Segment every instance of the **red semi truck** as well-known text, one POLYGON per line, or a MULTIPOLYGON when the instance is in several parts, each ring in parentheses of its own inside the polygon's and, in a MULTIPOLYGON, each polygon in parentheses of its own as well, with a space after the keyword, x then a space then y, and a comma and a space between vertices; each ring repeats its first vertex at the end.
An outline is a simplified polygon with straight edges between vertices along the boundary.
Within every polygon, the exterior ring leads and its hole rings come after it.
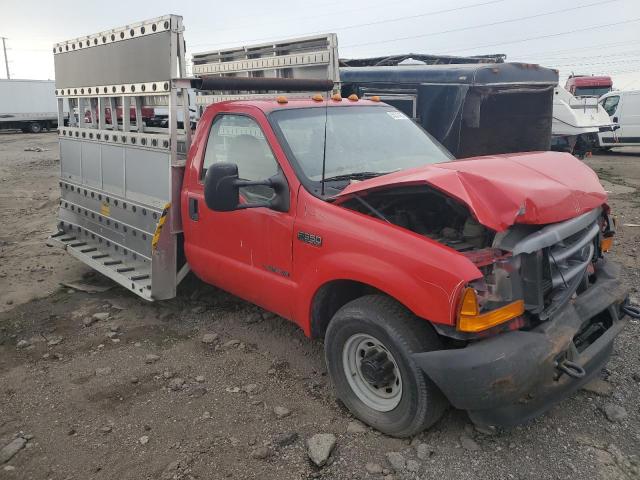
MULTIPOLYGON (((605 257, 615 233, 605 193, 594 171, 567 153, 537 152, 456 160, 407 116, 373 97, 369 100, 303 93, 213 103, 205 109, 192 140, 189 130, 177 130, 179 101, 189 86, 210 91, 229 89, 321 90, 322 82, 269 79, 235 79, 222 76, 195 80, 179 79, 144 83, 147 91, 157 86, 167 92, 170 115, 170 142, 154 132, 120 131, 117 126, 101 125, 90 131, 83 125, 61 129, 61 203, 58 228, 52 242, 149 301, 175 296, 175 286, 190 269, 201 279, 295 322, 308 337, 323 339, 328 371, 338 396, 357 418, 388 434, 401 437, 412 436, 436 422, 449 404, 467 412, 480 427, 510 426, 537 416, 599 374, 627 317, 639 312, 628 304, 627 289, 619 280, 619 268, 605 257), (75 171, 77 163, 90 166, 95 157, 81 154, 90 148, 101 149, 101 185, 75 171), (126 163, 103 163, 113 153, 126 163), (111 185, 120 178, 123 167, 126 186, 111 185)), ((123 28, 124 33, 151 30, 153 25, 168 25, 167 41, 180 46, 181 18, 170 16, 123 28)), ((73 103, 79 99, 74 86, 61 83, 57 94, 73 103)), ((120 32, 116 30, 95 36, 99 39, 120 32)), ((65 43, 56 45, 65 56, 65 43)))
POLYGON ((613 84, 611 77, 607 76, 572 75, 567 80, 564 88, 576 97, 594 97, 598 98, 612 90, 613 84))

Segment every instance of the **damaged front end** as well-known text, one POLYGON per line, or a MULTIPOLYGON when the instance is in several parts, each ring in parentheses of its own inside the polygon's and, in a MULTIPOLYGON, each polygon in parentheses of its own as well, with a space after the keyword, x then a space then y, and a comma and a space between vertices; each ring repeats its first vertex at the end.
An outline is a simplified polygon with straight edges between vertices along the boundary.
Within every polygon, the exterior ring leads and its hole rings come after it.
MULTIPOLYGON (((521 302, 522 308, 509 319, 510 331, 484 331, 484 337, 467 337, 463 347, 416 354, 415 360, 457 408, 468 410, 471 420, 483 426, 511 426, 537 416, 596 376, 607 362, 613 347, 613 340, 623 328, 628 292, 619 280, 619 267, 606 260, 603 254, 610 246, 613 225, 606 205, 569 220, 545 226, 516 225, 494 237, 492 248, 507 258, 493 262, 493 271, 501 271, 502 281, 493 281, 494 295, 496 299, 521 302)), ((465 305, 463 296, 456 330, 460 339, 460 322, 465 305)), ((496 274, 489 274, 484 279, 491 279, 496 274)), ((452 331, 440 333, 452 335, 452 331)))
POLYGON ((479 223, 466 205, 437 190, 424 185, 381 189, 347 199, 342 206, 405 228, 448 247, 465 256, 478 268, 483 276, 465 285, 459 293, 456 325, 432 324, 445 342, 447 349, 414 354, 415 361, 438 386, 454 407, 467 410, 473 422, 486 427, 511 426, 537 416, 596 376, 611 355, 614 339, 623 328, 623 318, 628 311, 627 290, 619 280, 619 268, 606 260, 604 254, 611 246, 614 227, 606 204, 568 220, 545 225, 517 224, 497 233, 479 223))
POLYGON ((414 354, 415 361, 438 386, 453 406, 468 411, 473 421, 484 426, 511 426, 538 415, 597 375, 610 356, 614 339, 622 329, 625 316, 640 316, 640 310, 628 304, 628 292, 619 279, 619 268, 606 259, 604 253, 610 248, 614 232, 605 193, 595 173, 572 156, 551 152, 533 152, 525 154, 494 156, 432 165, 387 175, 349 185, 337 198, 339 204, 415 232, 454 250, 471 261, 479 271, 478 278, 460 286, 452 295, 455 305, 450 325, 431 323, 444 341, 445 349, 414 354))
POLYGON ((353 195, 342 202, 341 206, 404 228, 435 241, 462 253, 470 252, 488 247, 492 244, 495 233, 482 225, 472 216, 468 208, 462 203, 435 189, 420 184, 420 186, 402 186, 369 192, 365 195, 353 195))

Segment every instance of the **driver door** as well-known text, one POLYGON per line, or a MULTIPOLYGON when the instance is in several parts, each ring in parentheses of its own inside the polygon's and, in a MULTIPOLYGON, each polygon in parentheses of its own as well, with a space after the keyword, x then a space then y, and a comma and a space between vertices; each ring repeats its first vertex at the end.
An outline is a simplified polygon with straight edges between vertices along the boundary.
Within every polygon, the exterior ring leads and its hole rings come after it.
MULTIPOLYGON (((204 149, 194 163, 189 175, 197 175, 197 180, 192 178, 186 190, 188 213, 183 212, 183 222, 185 229, 185 248, 188 261, 195 273, 204 280, 283 316, 290 318, 289 301, 293 292, 293 284, 291 279, 292 263, 292 240, 295 209, 293 205, 288 212, 278 212, 265 207, 250 208, 227 212, 214 212, 205 205, 203 181, 207 168, 215 162, 229 162, 237 165, 240 178, 246 180, 263 180, 277 174, 281 167, 262 128, 256 118, 244 113, 219 113, 212 121, 204 149)), ((271 200, 274 190, 265 186, 252 186, 240 188, 240 203, 252 203, 271 200)))

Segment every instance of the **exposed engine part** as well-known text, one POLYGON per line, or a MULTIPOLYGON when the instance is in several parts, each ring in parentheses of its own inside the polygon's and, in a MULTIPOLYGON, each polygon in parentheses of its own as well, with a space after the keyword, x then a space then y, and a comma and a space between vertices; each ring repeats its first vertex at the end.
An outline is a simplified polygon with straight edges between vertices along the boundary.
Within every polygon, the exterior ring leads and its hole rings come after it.
POLYGON ((365 196, 354 197, 344 202, 342 206, 383 220, 407 229, 443 244, 460 252, 466 252, 490 246, 493 240, 494 233, 476 221, 465 205, 433 189, 423 186, 393 188, 370 193, 365 196))

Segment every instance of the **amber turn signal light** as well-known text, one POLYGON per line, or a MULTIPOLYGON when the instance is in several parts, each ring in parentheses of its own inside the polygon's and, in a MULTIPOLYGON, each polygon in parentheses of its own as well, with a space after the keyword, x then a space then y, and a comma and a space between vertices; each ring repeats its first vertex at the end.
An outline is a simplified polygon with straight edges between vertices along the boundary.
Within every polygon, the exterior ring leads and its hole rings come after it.
POLYGON ((504 306, 484 313, 480 313, 476 291, 472 288, 466 288, 462 296, 458 318, 458 330, 465 332, 474 333, 482 331, 503 323, 524 314, 524 300, 519 300, 511 303, 504 306))
POLYGON ((605 237, 601 238, 600 243, 600 248, 602 252, 608 252, 611 250, 613 243, 613 236, 609 236, 611 237, 605 237))

